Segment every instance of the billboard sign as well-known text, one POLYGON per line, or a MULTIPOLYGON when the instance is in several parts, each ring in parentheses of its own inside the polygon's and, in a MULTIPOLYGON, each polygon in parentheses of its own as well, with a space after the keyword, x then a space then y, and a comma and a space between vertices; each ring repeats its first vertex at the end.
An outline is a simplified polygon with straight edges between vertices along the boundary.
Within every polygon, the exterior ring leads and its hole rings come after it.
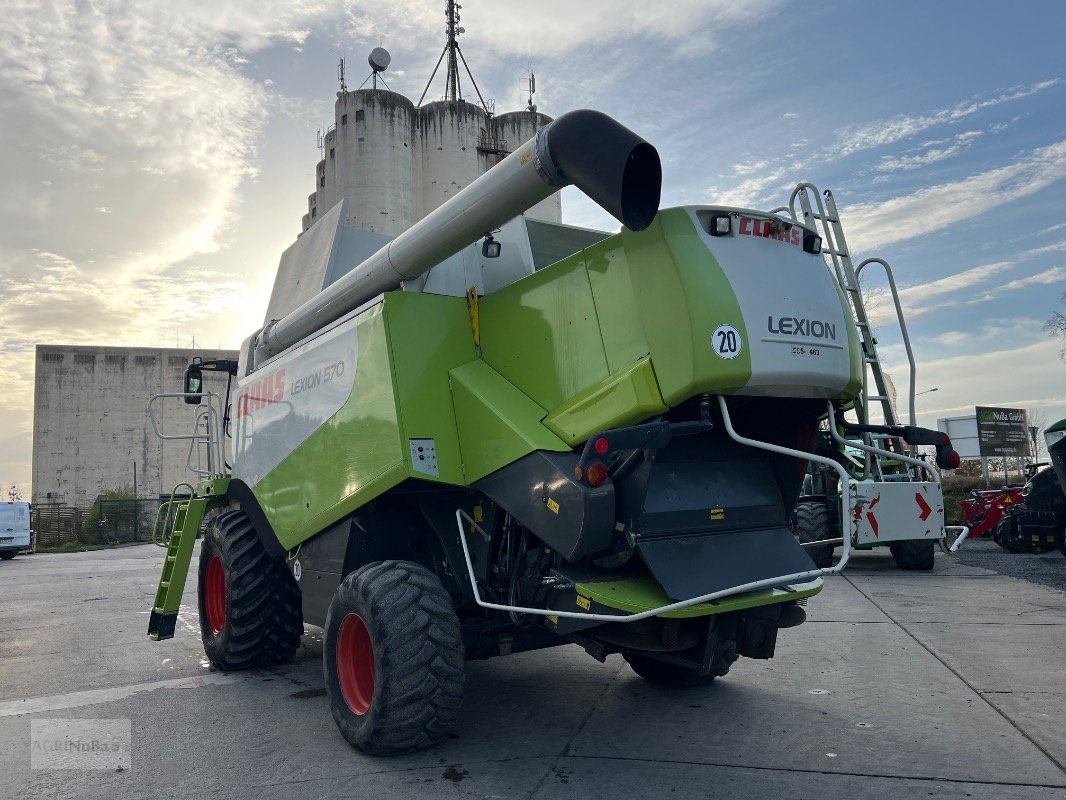
POLYGON ((1018 457, 1030 455, 1030 443, 1025 410, 979 406, 975 408, 977 423, 980 455, 984 457, 1011 456, 1018 457))
POLYGON ((942 418, 937 420, 938 429, 950 437, 953 448, 963 460, 972 459, 977 459, 981 457, 977 421, 975 416, 964 417, 942 418))

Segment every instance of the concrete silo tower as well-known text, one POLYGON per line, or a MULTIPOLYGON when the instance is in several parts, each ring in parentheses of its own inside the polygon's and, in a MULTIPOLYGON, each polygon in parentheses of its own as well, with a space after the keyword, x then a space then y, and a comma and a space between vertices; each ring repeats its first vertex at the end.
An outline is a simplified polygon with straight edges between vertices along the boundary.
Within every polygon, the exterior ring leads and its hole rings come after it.
MULTIPOLYGON (((308 197, 308 212, 302 220, 305 232, 342 200, 347 200, 346 224, 389 236, 395 236, 441 205, 531 137, 552 118, 538 113, 532 102, 532 75, 530 83, 530 99, 527 110, 495 115, 479 91, 456 39, 465 31, 459 24, 459 4, 448 0, 445 10, 447 42, 417 106, 401 94, 389 90, 381 75, 391 62, 388 52, 376 47, 370 56, 372 88, 349 91, 344 81, 344 61, 340 66, 340 87, 335 106, 335 121, 320 139, 322 157, 316 166, 315 191, 308 197), (422 104, 442 64, 445 89, 441 98, 422 104), (460 62, 477 97, 477 102, 463 98, 460 62)), ((531 218, 557 223, 561 221, 560 197, 554 195, 526 213, 531 218)))

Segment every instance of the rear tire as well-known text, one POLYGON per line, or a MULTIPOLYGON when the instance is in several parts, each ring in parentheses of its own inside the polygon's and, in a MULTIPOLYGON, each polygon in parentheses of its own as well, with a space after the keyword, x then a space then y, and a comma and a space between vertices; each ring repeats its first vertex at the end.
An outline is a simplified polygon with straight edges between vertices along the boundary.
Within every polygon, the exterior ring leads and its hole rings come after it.
POLYGON ((17 552, 14 551, 6 551, 4 552, 0 552, 0 559, 5 560, 10 560, 14 558, 17 552))
POLYGON ((890 550, 899 569, 910 571, 928 571, 934 568, 934 542, 930 540, 905 540, 890 543, 890 550))
POLYGON ((459 622, 450 597, 432 571, 410 561, 383 561, 366 565, 343 579, 332 601, 326 619, 324 639, 324 674, 333 717, 344 738, 357 749, 373 755, 397 755, 428 747, 443 739, 448 729, 456 722, 462 702, 465 654, 459 622))
POLYGON ((271 558, 266 552, 247 516, 241 511, 231 511, 213 517, 204 534, 200 553, 198 591, 200 627, 206 655, 214 666, 223 670, 239 670, 273 665, 291 660, 299 645, 303 630, 300 594, 292 576, 279 559, 271 558))
POLYGON ((679 665, 659 660, 639 652, 624 653, 623 657, 635 673, 650 683, 688 687, 695 687, 707 685, 717 677, 722 677, 728 673, 732 665, 739 657, 736 651, 736 643, 731 639, 725 639, 716 643, 714 656, 708 674, 701 674, 699 668, 679 665))
MULTIPOLYGON (((832 538, 830 529, 831 517, 830 512, 824 502, 816 501, 801 501, 796 508, 793 532, 801 544, 832 538)), ((828 568, 833 564, 834 545, 820 545, 811 547, 804 547, 805 552, 809 555, 818 568, 828 568)))

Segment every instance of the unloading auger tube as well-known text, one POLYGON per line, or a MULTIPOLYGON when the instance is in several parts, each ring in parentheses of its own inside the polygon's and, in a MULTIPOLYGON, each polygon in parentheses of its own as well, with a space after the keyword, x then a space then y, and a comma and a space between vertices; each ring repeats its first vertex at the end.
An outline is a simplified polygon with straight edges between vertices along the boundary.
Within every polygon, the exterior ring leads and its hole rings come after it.
POLYGON ((323 291, 281 319, 270 322, 259 333, 255 353, 256 366, 387 290, 397 289, 402 281, 411 280, 571 183, 628 228, 639 231, 650 225, 658 210, 661 186, 661 166, 658 153, 651 144, 603 113, 588 109, 568 112, 540 130, 538 134, 468 186, 323 291))

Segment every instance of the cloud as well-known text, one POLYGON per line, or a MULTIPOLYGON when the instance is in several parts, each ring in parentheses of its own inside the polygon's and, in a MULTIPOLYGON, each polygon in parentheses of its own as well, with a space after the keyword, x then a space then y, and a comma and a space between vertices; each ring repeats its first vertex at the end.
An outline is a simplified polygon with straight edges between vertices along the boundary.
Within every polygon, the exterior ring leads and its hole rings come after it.
POLYGON ((256 173, 258 141, 270 98, 263 87, 242 73, 246 53, 276 42, 303 41, 309 21, 328 13, 341 14, 341 4, 269 1, 254 5, 198 2, 118 5, 105 9, 89 4, 21 2, 0 17, 0 114, 20 124, 0 127, 0 168, 6 188, 0 201, 0 254, 6 267, 26 278, 26 253, 43 245, 63 253, 91 274, 150 273, 192 255, 217 251, 220 235, 233 222, 238 186, 256 173))
POLYGON ((832 149, 838 156, 846 156, 857 152, 898 142, 940 125, 956 123, 987 109, 1034 95, 1058 84, 1061 80, 1056 78, 1039 82, 1027 87, 1016 87, 988 99, 972 98, 956 105, 919 114, 898 116, 888 119, 842 128, 837 133, 837 140, 832 149))
MULTIPOLYGON (((476 6, 471 5, 461 11, 461 26, 470 28, 464 39, 506 55, 549 57, 570 53, 591 43, 602 46, 623 40, 657 40, 669 43, 672 52, 682 55, 704 54, 715 49, 720 36, 731 27, 746 24, 761 18, 783 5, 783 0, 750 0, 741 4, 728 0, 671 0, 668 11, 656 9, 639 0, 542 0, 534 5, 518 0, 496 0, 476 6)), ((392 40, 410 42, 416 39, 443 44, 443 4, 438 2, 397 3, 392 0, 365 0, 352 6, 347 13, 349 32, 358 38, 373 39, 386 35, 392 40)))
POLYGON ((847 221, 848 238, 855 250, 872 250, 887 244, 911 239, 938 231, 956 223, 979 216, 998 206, 1024 198, 1066 177, 1066 139, 1030 152, 1014 163, 980 173, 958 181, 922 188, 910 194, 879 202, 851 205, 841 211, 847 221))
POLYGON ((1025 288, 1034 285, 1049 285, 1053 284, 1060 285, 1066 280, 1066 267, 1054 267, 1047 270, 994 287, 980 296, 969 300, 970 304, 1001 299, 998 293, 1025 288))
POLYGON ((983 131, 972 130, 958 134, 948 139, 922 144, 923 152, 896 156, 883 156, 874 168, 878 172, 883 173, 914 170, 924 168, 959 155, 971 147, 973 143, 983 135, 983 131))
MULTIPOLYGON (((728 188, 710 187, 708 194, 718 204, 754 208, 768 195, 778 195, 787 196, 788 190, 792 188, 791 176, 795 175, 795 170, 786 166, 780 166, 753 177, 746 178, 737 184, 728 188)), ((733 166, 733 173, 737 175, 748 174, 740 165, 733 166)), ((760 167, 765 168, 767 162, 761 162, 760 167)))
MULTIPOLYGON (((981 265, 931 281, 900 288, 897 293, 907 321, 911 320, 966 303, 962 293, 1013 268, 1016 262, 1003 261, 981 265), (940 297, 940 302, 929 302, 940 297)), ((875 325, 896 324, 896 313, 886 289, 864 290, 864 300, 870 322, 875 325)))
MULTIPOLYGON (((1044 338, 1017 346, 982 350, 930 360, 919 360, 918 373, 922 386, 932 383, 939 387, 938 393, 918 398, 920 425, 935 427, 937 418, 972 414, 974 405, 1017 407, 1046 412, 1049 421, 1066 417, 1066 381, 1049 379, 1049 369, 1063 371, 1064 365, 1059 361, 1057 342, 1044 338), (1009 370, 1010 380, 989 381, 989 376, 1002 375, 1009 370)), ((901 361, 890 363, 883 356, 888 370, 900 376, 899 385, 904 387, 908 367, 901 361)))
MULTIPOLYGON (((1022 258, 1030 258, 1046 254, 1066 251, 1066 239, 1052 244, 1027 250, 1022 254, 1022 258)), ((1044 231, 1045 233, 1065 227, 1062 225, 1057 225, 1044 231)))

